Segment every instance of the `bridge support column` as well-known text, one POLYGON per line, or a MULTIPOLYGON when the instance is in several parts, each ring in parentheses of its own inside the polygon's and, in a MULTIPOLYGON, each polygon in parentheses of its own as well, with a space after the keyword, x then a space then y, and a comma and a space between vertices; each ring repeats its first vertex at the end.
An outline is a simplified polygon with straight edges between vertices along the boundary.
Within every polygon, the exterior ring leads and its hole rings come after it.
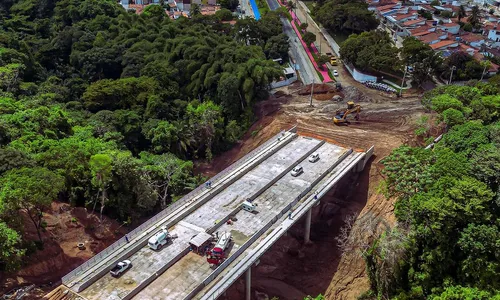
POLYGON ((305 228, 304 239, 304 243, 309 243, 310 241, 310 233, 312 214, 312 208, 308 210, 307 214, 306 212, 305 228))
POLYGON ((245 293, 246 295, 245 300, 251 300, 251 266, 246 272, 245 280, 246 288, 245 293))

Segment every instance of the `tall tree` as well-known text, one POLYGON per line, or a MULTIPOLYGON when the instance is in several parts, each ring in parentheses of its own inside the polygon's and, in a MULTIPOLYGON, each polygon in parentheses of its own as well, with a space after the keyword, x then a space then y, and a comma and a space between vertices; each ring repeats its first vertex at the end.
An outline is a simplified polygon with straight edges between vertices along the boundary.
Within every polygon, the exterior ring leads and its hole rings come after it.
POLYGON ((112 163, 112 157, 108 154, 94 154, 90 159, 89 163, 92 175, 92 183, 98 190, 97 198, 94 204, 94 208, 95 208, 97 201, 100 197, 100 217, 102 222, 103 210, 108 199, 107 194, 107 190, 112 177, 111 178, 113 168, 112 163))
POLYGON ((467 20, 475 28, 479 25, 480 21, 480 11, 477 5, 476 5, 472 7, 471 13, 467 20))
POLYGON ((43 213, 57 197, 59 193, 64 187, 64 178, 52 172, 45 168, 36 167, 34 168, 23 168, 16 170, 12 170, 6 173, 0 181, 2 188, 0 192, 0 203, 3 203, 4 209, 8 211, 21 211, 27 214, 35 227, 40 242, 43 242, 41 234, 41 230, 43 218, 43 213))
POLYGON ((465 9, 464 5, 460 5, 459 8, 457 15, 459 23, 461 20, 461 19, 465 17, 466 15, 465 9))
POLYGON ((310 47, 316 40, 316 35, 313 33, 308 31, 303 35, 303 39, 307 46, 310 47))

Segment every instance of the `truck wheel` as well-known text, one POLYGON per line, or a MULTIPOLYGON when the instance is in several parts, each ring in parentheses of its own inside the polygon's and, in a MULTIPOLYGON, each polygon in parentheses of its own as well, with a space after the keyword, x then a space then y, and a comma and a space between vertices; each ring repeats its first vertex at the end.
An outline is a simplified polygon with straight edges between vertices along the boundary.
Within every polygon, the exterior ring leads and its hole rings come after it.
POLYGON ((157 248, 157 250, 161 250, 163 246, 163 244, 159 244, 157 248))

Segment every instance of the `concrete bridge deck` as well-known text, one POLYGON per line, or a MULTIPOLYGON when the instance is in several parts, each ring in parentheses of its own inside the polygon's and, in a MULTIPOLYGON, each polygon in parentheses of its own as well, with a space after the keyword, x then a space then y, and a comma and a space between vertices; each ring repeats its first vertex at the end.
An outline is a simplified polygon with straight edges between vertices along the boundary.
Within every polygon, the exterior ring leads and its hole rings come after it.
MULTIPOLYGON (((213 191, 212 197, 169 227, 170 232, 178 237, 158 251, 151 250, 148 246, 143 244, 126 256, 134 266, 118 278, 111 277, 106 270, 93 277, 88 275, 88 282, 77 285, 73 290, 86 299, 183 299, 200 298, 213 299, 241 274, 234 274, 234 266, 260 258, 253 253, 271 242, 265 239, 283 224, 292 221, 285 218, 291 207, 302 205, 311 197, 313 192, 320 193, 319 187, 323 187, 331 181, 334 175, 339 177, 345 168, 354 169, 359 168, 360 160, 364 167, 365 154, 307 137, 300 137, 294 134, 289 140, 274 148, 256 165, 245 170, 240 170, 243 174, 218 191, 213 191), (228 231, 232 233, 234 241, 230 248, 226 262, 217 268, 209 266, 205 257, 189 251, 189 241, 193 236, 202 231, 210 233, 228 231), (257 206, 257 211, 252 213, 241 210, 241 203, 250 198, 257 206), (297 165, 301 165, 304 171, 299 177, 290 176, 290 170, 297 165), (321 159, 313 164, 306 158, 313 153, 319 153, 321 159), (230 216, 238 219, 230 225, 225 222, 230 216)), ((298 209, 294 217, 299 218, 306 212, 298 209)), ((108 267, 114 266, 115 260, 108 267)), ((319 197, 315 194, 315 202, 319 197)))

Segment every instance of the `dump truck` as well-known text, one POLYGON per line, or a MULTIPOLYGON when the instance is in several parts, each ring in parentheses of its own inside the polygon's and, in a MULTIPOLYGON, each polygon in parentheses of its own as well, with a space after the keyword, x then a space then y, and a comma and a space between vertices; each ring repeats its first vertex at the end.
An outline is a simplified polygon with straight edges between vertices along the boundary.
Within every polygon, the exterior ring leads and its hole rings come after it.
POLYGON ((111 269, 110 272, 111 276, 115 277, 119 277, 121 275, 128 269, 132 266, 132 265, 130 260, 123 260, 125 261, 118 262, 116 266, 111 269))

